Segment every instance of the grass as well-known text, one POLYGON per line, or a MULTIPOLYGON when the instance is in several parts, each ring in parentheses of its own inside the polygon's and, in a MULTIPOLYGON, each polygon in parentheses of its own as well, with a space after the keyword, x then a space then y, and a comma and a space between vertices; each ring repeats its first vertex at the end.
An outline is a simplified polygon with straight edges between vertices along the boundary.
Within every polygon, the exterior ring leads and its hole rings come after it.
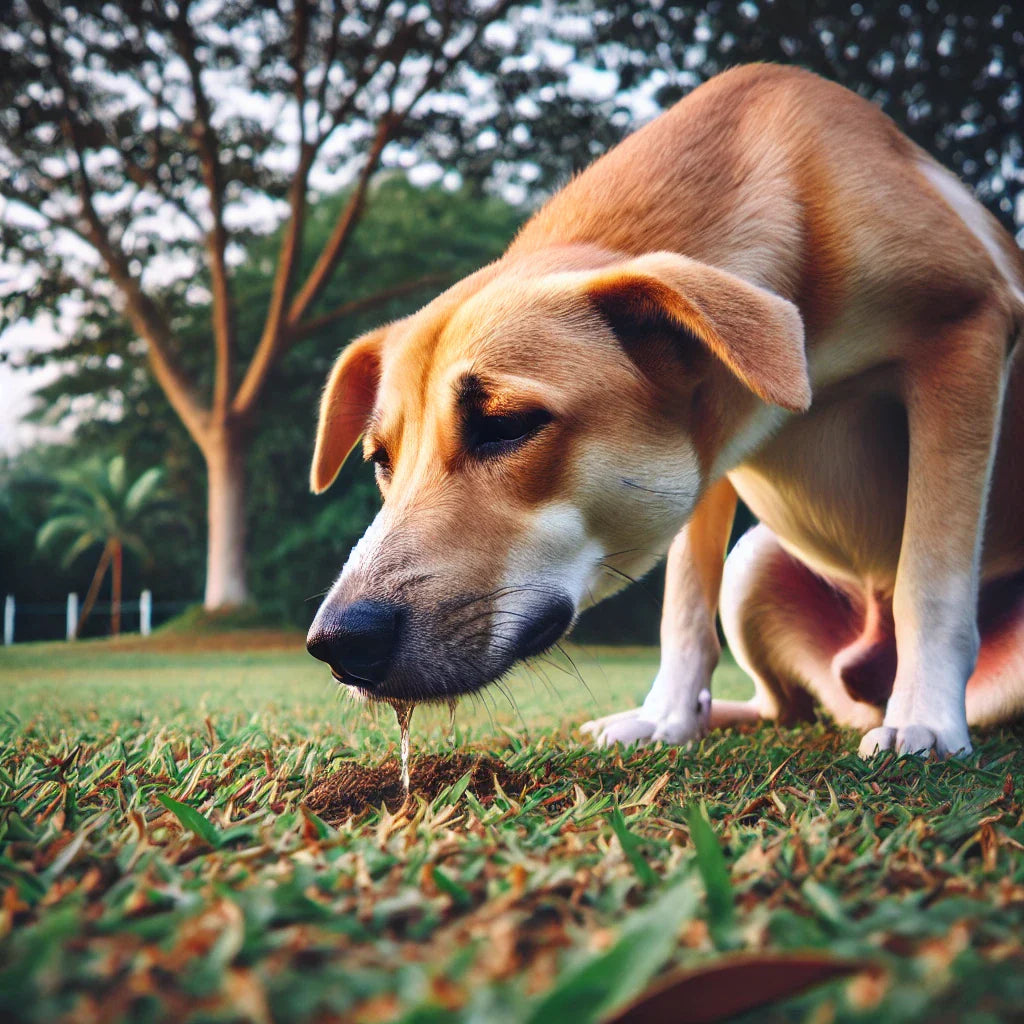
MULTIPOLYGON (((716 1005, 758 990, 762 955, 815 951, 865 970, 749 1013, 740 1020, 983 1021, 1018 1019, 1024 1006, 1024 731, 1020 726, 977 737, 977 754, 965 764, 856 758, 856 736, 819 725, 790 730, 768 726, 713 735, 693 748, 595 752, 573 732, 578 722, 640 700, 657 666, 650 650, 570 651, 586 686, 566 660, 519 673, 506 686, 518 710, 498 690, 458 710, 457 750, 487 752, 529 780, 522 790, 478 797, 467 778, 394 814, 382 808, 331 826, 304 805, 318 775, 353 760, 372 766, 395 753, 397 731, 392 716, 343 702, 295 637, 256 632, 228 638, 169 635, 141 640, 13 647, 0 655, 0 1018, 30 1021, 505 1021, 586 1021, 606 1018, 653 982, 692 968, 670 993, 678 1012, 696 1007, 685 986, 718 965, 735 965, 719 984, 716 1005)), ((446 713, 419 708, 413 721, 414 753, 446 754, 446 713)), ((718 695, 741 697, 749 686, 728 662, 715 682, 718 695)), ((771 969, 776 979, 799 969, 796 960, 771 969)))

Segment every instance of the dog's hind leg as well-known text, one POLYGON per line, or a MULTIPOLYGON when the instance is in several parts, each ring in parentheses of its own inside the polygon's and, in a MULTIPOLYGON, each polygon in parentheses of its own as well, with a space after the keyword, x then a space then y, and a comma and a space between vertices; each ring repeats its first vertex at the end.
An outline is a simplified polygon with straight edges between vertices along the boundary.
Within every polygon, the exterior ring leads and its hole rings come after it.
POLYGON ((882 726, 866 732, 859 750, 867 757, 879 749, 944 756, 971 753, 965 702, 966 684, 974 671, 980 644, 977 617, 982 531, 1006 377, 1005 358, 1009 333, 1008 311, 994 298, 963 321, 932 332, 904 364, 902 386, 909 432, 909 467, 905 523, 893 597, 898 668, 882 726))
POLYGON ((736 493, 725 478, 712 486, 700 501, 690 521, 673 542, 668 553, 665 598, 661 624, 661 661, 654 683, 642 706, 588 722, 580 730, 593 736, 598 745, 661 741, 680 744, 701 736, 716 719, 710 703, 710 679, 721 652, 714 624, 723 567, 723 560, 736 505, 736 493))
POLYGON ((969 726, 991 726, 1012 720, 1024 714, 1024 573, 1018 573, 1014 577, 990 583, 982 588, 979 604, 980 651, 975 668, 966 686, 966 710, 969 726))
POLYGON ((784 549, 770 529, 762 523, 743 536, 730 554, 725 568, 720 605, 721 620, 731 653, 755 683, 755 696, 745 705, 714 704, 711 723, 725 725, 755 716, 790 723, 814 718, 813 694, 837 722, 862 729, 877 725, 882 716, 879 707, 852 697, 837 670, 837 656, 853 649, 863 633, 866 610, 856 594, 839 588, 817 574, 784 549))

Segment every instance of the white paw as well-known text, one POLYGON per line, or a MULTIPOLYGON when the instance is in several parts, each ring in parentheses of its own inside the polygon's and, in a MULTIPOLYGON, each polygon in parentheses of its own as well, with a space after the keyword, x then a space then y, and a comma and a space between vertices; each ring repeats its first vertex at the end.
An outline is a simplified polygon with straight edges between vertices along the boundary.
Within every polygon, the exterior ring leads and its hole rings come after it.
POLYGON ((636 708, 586 722, 580 728, 580 732, 591 735, 598 747, 606 747, 617 743, 628 744, 649 742, 656 728, 655 722, 642 718, 642 708, 636 708))
POLYGON ((687 713, 658 716, 652 715, 642 707, 620 712, 587 722, 580 727, 582 733, 591 735, 598 747, 608 747, 617 743, 626 745, 662 742, 673 745, 680 745, 702 737, 708 731, 711 701, 709 691, 705 690, 700 693, 697 707, 687 713))
POLYGON ((966 757, 972 753, 972 747, 966 733, 955 730, 934 729, 923 725, 911 724, 899 728, 883 726, 869 730, 860 741, 859 752, 861 757, 868 758, 880 752, 895 750, 898 755, 913 754, 927 758, 933 751, 940 759, 952 756, 966 757))

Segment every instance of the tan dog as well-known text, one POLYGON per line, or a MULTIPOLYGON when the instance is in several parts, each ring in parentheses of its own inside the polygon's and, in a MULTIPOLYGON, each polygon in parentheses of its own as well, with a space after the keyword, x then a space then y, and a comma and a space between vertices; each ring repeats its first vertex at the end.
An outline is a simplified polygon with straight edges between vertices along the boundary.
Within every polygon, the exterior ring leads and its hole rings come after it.
POLYGON ((376 698, 441 699, 480 688, 559 639, 582 609, 669 555, 660 670, 643 706, 586 725, 598 742, 689 741, 709 727, 758 717, 792 719, 809 712, 813 696, 837 722, 865 732, 860 750, 970 752, 968 725, 1001 722, 1024 708, 1024 346, 1013 349, 1024 323, 1024 260, 1010 238, 962 186, 865 100, 808 73, 783 67, 749 65, 718 76, 610 152, 542 207, 501 259, 454 286, 418 313, 358 339, 341 354, 325 390, 312 472, 313 490, 328 488, 360 434, 384 496, 383 508, 353 552, 311 626, 308 647, 343 681, 376 698), (716 607, 733 653, 757 685, 750 704, 709 702, 706 693, 718 655, 716 607), (761 520, 722 564, 738 493, 761 520))

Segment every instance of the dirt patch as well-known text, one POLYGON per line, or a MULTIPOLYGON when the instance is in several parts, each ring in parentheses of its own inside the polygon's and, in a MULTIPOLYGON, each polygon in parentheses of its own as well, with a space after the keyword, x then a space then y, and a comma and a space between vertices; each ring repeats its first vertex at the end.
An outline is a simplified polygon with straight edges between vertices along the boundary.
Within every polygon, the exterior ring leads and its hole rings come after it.
MULTIPOLYGON (((404 804, 405 796, 400 779, 400 767, 396 758, 390 758, 373 767, 351 762, 337 771, 320 774, 306 800, 308 807, 327 822, 334 824, 384 803, 392 813, 404 804)), ((529 775, 509 769, 503 761, 484 754, 458 753, 450 755, 426 755, 413 759, 410 768, 411 792, 430 800, 472 770, 472 775, 467 789, 485 805, 495 797, 495 776, 504 793, 517 798, 526 788, 537 783, 529 775)))

